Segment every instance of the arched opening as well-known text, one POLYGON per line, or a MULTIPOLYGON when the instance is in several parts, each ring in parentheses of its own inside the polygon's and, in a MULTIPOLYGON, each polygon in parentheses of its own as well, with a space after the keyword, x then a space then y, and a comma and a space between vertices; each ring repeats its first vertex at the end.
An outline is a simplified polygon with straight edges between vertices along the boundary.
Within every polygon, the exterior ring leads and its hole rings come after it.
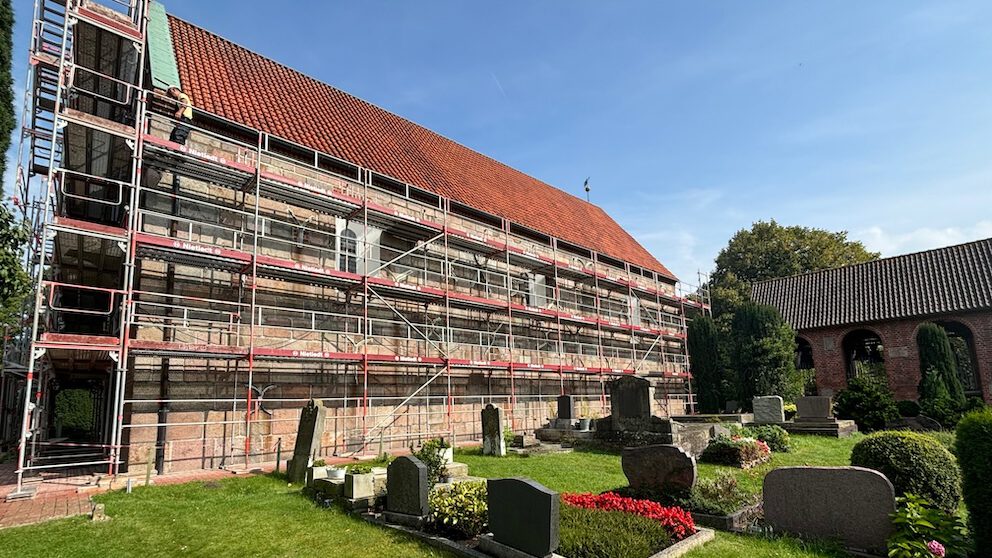
POLYGON ((802 337, 796 337, 795 360, 795 366, 803 382, 803 389, 804 395, 816 395, 817 393, 815 370, 812 345, 808 340, 802 337))
POLYGON ((874 332, 864 329, 850 331, 844 338, 843 345, 848 380, 863 375, 870 375, 881 378, 886 378, 886 373, 884 361, 884 347, 881 338, 874 332))
POLYGON ((960 322, 952 321, 938 321, 937 324, 944 329, 948 336, 956 362, 958 375, 967 395, 981 396, 981 385, 977 365, 977 354, 975 350, 974 338, 970 328, 960 322))

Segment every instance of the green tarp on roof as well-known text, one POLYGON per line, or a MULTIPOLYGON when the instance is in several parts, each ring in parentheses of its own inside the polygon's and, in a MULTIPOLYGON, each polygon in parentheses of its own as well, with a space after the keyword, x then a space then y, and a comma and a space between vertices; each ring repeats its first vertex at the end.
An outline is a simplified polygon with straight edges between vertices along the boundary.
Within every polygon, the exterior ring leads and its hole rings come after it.
POLYGON ((152 86, 165 89, 171 86, 181 87, 175 56, 171 33, 166 12, 164 6, 157 1, 150 4, 147 37, 148 58, 150 65, 152 86))

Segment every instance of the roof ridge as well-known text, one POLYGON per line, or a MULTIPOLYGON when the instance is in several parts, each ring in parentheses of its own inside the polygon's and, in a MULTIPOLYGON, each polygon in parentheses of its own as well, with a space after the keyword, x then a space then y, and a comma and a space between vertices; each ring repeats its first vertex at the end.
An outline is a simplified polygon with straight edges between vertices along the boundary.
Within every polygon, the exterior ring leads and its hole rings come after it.
POLYGON ((231 45, 279 66, 312 82, 321 86, 330 88, 359 102, 375 108, 425 131, 481 156, 505 168, 537 181, 544 185, 562 192, 581 202, 597 208, 603 209, 598 205, 583 199, 579 196, 525 172, 447 136, 370 101, 364 99, 276 60, 212 31, 173 14, 167 12, 167 16, 199 29, 231 45))
POLYGON ((782 277, 765 279, 753 282, 752 286, 802 277, 806 277, 824 273, 853 268, 860 266, 876 265, 901 259, 907 259, 912 257, 935 252, 941 252, 963 247, 968 245, 992 242, 992 237, 979 239, 962 243, 912 252, 861 262, 843 265, 835 267, 804 272, 782 277))

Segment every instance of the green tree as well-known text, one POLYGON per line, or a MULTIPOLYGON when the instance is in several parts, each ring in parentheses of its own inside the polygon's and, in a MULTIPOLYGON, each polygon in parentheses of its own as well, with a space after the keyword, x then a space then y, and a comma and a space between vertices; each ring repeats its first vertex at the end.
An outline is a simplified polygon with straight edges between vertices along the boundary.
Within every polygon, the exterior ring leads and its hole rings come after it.
MULTIPOLYGON (((14 99, 12 75, 12 53, 13 49, 12 34, 14 17, 11 0, 0 0, 0 153, 6 153, 10 145, 11 136, 16 124, 14 109, 14 99)), ((5 158, 0 158, 0 177, 5 176, 6 164, 5 158)))
POLYGON ((720 353, 720 333, 714 321, 709 317, 697 317, 690 322, 687 329, 687 346, 690 357, 691 371, 693 382, 697 395, 697 403, 700 411, 706 413, 718 413, 722 409, 723 401, 723 395, 724 369, 720 353))
MULTIPOLYGON (((28 238, 28 230, 16 221, 15 217, 7 207, 0 205, 0 328, 11 326, 16 327, 19 323, 18 317, 23 297, 27 291, 29 283, 28 277, 21 264, 22 249, 28 238)), ((5 154, 10 146, 11 134, 15 127, 14 99, 12 79, 12 34, 14 17, 11 0, 0 0, 0 154, 5 154)), ((5 176, 6 166, 6 157, 0 157, 0 177, 5 176)), ((3 184, 4 193, 12 185, 3 184)))
POLYGON ((962 409, 966 402, 964 388, 958 376, 956 360, 949 338, 945 330, 935 323, 925 323, 918 329, 917 340, 921 370, 920 396, 922 401, 930 400, 941 395, 947 395, 958 409, 962 409))
POLYGON ((869 252, 861 242, 848 240, 846 231, 832 232, 821 229, 797 226, 783 226, 773 220, 755 222, 750 229, 742 229, 735 234, 717 256, 715 269, 711 277, 710 290, 714 315, 722 325, 729 325, 733 313, 750 299, 750 287, 754 282, 869 261, 879 258, 879 253, 869 252))
POLYGON ((776 309, 770 306, 747 302, 734 313, 731 329, 732 343, 731 363, 739 378, 741 401, 746 407, 754 396, 777 395, 791 401, 802 395, 798 385, 794 359, 795 343, 795 332, 785 323, 776 309))
POLYGON ((20 322, 19 318, 23 298, 27 293, 29 285, 29 276, 22 266, 21 257, 21 251, 28 238, 28 231, 23 225, 15 222, 15 216, 4 206, 0 205, 0 328, 7 327, 17 327, 20 322))

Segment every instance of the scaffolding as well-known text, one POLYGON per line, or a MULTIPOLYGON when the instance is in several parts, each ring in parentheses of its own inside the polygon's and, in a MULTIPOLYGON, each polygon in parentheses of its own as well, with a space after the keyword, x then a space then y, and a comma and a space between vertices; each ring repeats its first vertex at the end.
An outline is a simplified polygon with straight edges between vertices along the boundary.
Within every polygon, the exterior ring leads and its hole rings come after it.
POLYGON ((37 0, 18 176, 20 200, 29 200, 35 181, 42 195, 23 206, 36 231, 27 258, 37 284, 24 328, 5 339, 3 415, 19 400, 18 485, 28 473, 96 468, 111 475, 153 460, 157 470, 245 465, 271 459, 294 434, 298 408, 314 397, 331 407, 324 451, 341 455, 412 444, 436 435, 477 437, 479 411, 487 402, 504 405, 515 431, 541 426, 556 395, 577 394, 590 414, 609 414, 606 381, 623 373, 649 376, 674 414, 693 410, 684 337, 689 310, 709 311, 705 288, 686 294, 667 276, 553 237, 335 157, 200 110, 185 146, 171 140, 173 104, 144 83, 148 1, 37 0), (53 434, 53 397, 68 386, 87 386, 93 395, 95 423, 91 440, 69 440, 53 434))

